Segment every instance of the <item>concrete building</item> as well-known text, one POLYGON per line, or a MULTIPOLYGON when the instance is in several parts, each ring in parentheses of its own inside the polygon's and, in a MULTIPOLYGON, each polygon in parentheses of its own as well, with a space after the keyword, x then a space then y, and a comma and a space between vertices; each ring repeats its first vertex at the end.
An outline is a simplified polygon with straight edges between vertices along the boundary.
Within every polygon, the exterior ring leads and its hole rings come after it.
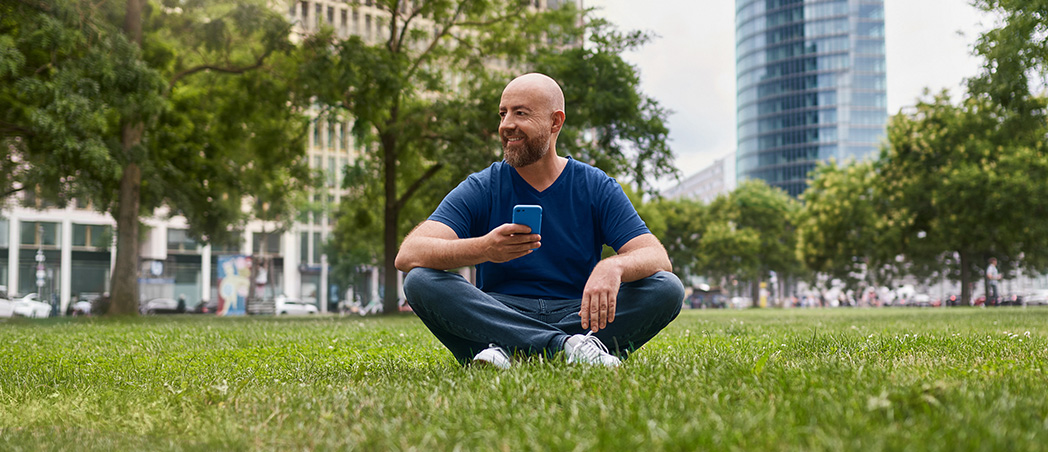
POLYGON ((883 0, 736 0, 737 116, 738 139, 737 162, 738 181, 758 177, 796 197, 807 187, 807 174, 821 161, 833 158, 840 162, 874 156, 882 139, 887 119, 884 7, 883 0))
POLYGON ((662 195, 668 198, 690 198, 709 203, 719 195, 728 193, 736 188, 736 172, 735 167, 736 157, 734 152, 717 160, 707 167, 688 177, 679 184, 664 191, 662 195))

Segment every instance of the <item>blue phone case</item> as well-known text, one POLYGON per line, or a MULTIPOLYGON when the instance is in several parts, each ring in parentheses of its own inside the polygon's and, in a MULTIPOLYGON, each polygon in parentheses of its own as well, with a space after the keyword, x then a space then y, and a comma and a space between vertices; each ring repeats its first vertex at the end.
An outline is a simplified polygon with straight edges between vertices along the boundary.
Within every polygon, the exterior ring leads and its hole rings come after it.
POLYGON ((538 205, 516 205, 513 209, 512 222, 516 224, 521 224, 529 226, 532 234, 541 234, 541 229, 542 207, 538 205))

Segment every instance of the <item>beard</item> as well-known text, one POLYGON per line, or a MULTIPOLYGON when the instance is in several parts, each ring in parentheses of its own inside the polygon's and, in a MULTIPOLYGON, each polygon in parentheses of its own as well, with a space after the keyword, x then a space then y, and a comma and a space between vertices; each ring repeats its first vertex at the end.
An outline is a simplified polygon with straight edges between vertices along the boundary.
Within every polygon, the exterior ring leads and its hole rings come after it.
POLYGON ((511 149, 506 138, 502 138, 504 157, 507 163, 514 168, 519 168, 527 166, 538 161, 548 152, 550 143, 549 136, 541 135, 533 138, 525 136, 518 149, 511 149))

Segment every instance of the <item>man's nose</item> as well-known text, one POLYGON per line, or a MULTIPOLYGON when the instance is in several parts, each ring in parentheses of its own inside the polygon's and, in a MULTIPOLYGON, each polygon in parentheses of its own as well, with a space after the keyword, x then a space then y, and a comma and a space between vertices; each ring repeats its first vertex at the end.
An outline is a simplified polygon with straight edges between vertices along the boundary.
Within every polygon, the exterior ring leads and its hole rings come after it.
POLYGON ((501 119, 499 129, 512 129, 516 127, 515 123, 510 115, 507 115, 501 119))

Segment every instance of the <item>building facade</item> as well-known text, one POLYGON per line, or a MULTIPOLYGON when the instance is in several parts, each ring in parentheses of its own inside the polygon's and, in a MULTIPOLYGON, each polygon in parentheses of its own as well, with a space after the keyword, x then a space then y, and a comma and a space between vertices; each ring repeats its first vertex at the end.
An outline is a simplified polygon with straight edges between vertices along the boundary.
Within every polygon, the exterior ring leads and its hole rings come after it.
POLYGON ((730 192, 736 188, 736 156, 734 152, 726 156, 716 160, 711 165, 684 179, 681 183, 662 192, 663 196, 671 199, 680 198, 690 198, 706 203, 710 203, 719 196, 730 192))
POLYGON ((834 159, 842 163, 852 159, 859 160, 875 156, 882 141, 887 120, 886 71, 883 0, 736 0, 737 122, 738 141, 737 170, 739 181, 754 178, 762 179, 794 196, 801 194, 807 186, 808 173, 821 161, 834 159))

